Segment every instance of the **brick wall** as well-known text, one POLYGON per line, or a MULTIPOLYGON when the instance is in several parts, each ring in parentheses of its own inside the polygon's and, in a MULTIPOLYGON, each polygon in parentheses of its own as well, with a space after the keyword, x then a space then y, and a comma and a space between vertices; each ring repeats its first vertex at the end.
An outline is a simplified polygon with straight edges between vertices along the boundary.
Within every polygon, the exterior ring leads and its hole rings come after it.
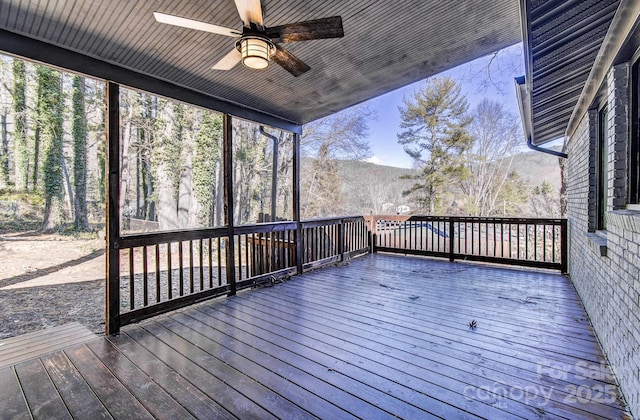
POLYGON ((610 71, 607 78, 606 95, 609 111, 608 142, 609 146, 608 167, 609 181, 605 232, 593 233, 595 218, 596 154, 597 111, 592 111, 585 115, 579 127, 566 145, 569 157, 567 185, 569 238, 569 272, 616 376, 633 415, 640 418, 640 212, 625 210, 627 191, 627 182, 628 92, 628 65, 619 65, 610 71), (601 255, 602 248, 606 243, 606 255, 601 255))

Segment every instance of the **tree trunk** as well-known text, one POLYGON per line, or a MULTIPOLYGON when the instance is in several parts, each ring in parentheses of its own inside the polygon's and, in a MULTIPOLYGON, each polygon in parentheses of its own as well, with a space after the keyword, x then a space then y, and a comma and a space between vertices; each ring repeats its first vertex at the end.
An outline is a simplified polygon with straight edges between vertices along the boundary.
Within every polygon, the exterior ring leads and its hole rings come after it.
POLYGON ((29 153, 27 145, 27 121, 26 92, 26 69, 25 62, 19 59, 14 59, 13 64, 13 77, 14 81, 13 96, 13 108, 15 121, 14 134, 15 166, 15 182, 17 191, 25 191, 28 189, 30 168, 29 167, 29 153))
POLYGON ((74 222, 74 227, 76 231, 89 231, 86 196, 87 190, 87 126, 85 106, 85 81, 83 77, 79 76, 73 76, 73 83, 72 112, 73 159, 74 207, 73 206, 74 222))
POLYGON ((3 186, 8 186, 9 182, 9 147, 7 125, 7 114, 5 109, 0 117, 0 121, 2 142, 0 150, 0 180, 3 186))
POLYGON ((44 178, 45 210, 42 226, 43 230, 53 229, 62 223, 64 214, 63 210, 64 184, 63 175, 63 144, 62 140, 63 132, 63 109, 64 103, 62 91, 62 83, 61 74, 57 71, 41 66, 38 70, 38 89, 39 103, 38 112, 41 122, 41 131, 45 154, 44 159, 44 178))
POLYGON ((75 215, 74 194, 73 189, 68 170, 64 157, 63 157, 62 161, 63 179, 64 197, 66 198, 65 202, 67 209, 67 213, 73 216, 75 222, 75 215))
MULTIPOLYGON (((561 184, 559 193, 560 197, 559 201, 560 203, 560 217, 567 218, 567 202, 568 204, 567 195, 567 183, 568 171, 567 167, 568 159, 562 158, 558 158, 560 168, 561 178, 561 184)), ((566 153, 566 146, 563 146, 562 152, 566 153)))

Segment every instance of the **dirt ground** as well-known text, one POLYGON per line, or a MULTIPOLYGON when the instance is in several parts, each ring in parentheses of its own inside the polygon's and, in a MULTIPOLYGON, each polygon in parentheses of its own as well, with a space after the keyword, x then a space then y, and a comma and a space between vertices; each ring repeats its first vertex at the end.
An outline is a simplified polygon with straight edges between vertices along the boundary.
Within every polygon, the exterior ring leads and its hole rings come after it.
POLYGON ((81 239, 53 234, 42 235, 34 232, 0 234, 0 339, 59 325, 74 321, 78 321, 97 334, 104 334, 105 255, 105 241, 101 239, 81 239))

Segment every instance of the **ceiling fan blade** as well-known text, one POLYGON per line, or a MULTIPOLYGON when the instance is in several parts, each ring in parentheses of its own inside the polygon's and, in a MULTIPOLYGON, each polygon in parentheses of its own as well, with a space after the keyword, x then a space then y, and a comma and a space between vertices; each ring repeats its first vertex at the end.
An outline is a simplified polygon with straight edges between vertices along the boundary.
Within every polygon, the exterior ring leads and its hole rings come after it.
POLYGON ((251 22, 263 28, 263 13, 261 4, 261 0, 234 0, 237 9, 241 19, 243 22, 245 27, 251 27, 251 22))
POLYGON ((233 37, 240 37, 241 32, 228 28, 203 22, 159 12, 153 12, 155 18, 157 22, 163 23, 186 28, 198 30, 233 37))
POLYGON ((236 66, 240 62, 242 57, 240 52, 235 48, 234 48, 228 53, 212 67, 212 70, 229 70, 236 66))
POLYGON ((271 59, 282 67, 294 76, 297 77, 301 75, 310 69, 310 67, 288 51, 277 45, 276 46, 276 52, 271 55, 271 59))
POLYGON ((331 17, 289 24, 268 28, 267 34, 276 42, 292 42, 318 39, 337 38, 343 37, 344 33, 342 24, 342 20, 340 16, 331 17))

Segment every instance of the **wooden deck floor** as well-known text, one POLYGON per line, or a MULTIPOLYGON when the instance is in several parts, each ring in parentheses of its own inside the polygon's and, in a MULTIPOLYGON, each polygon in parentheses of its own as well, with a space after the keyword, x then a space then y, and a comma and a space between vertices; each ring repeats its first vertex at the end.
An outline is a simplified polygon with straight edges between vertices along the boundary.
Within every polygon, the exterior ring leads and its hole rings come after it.
POLYGON ((572 285, 560 275, 379 254, 353 260, 349 265, 318 270, 276 286, 250 291, 228 299, 202 304, 126 328, 120 336, 102 337, 0 369, 0 417, 22 418, 205 418, 425 418, 602 418, 613 419, 627 416, 610 373, 572 285), (472 319, 478 323, 474 330, 467 325, 472 319))

